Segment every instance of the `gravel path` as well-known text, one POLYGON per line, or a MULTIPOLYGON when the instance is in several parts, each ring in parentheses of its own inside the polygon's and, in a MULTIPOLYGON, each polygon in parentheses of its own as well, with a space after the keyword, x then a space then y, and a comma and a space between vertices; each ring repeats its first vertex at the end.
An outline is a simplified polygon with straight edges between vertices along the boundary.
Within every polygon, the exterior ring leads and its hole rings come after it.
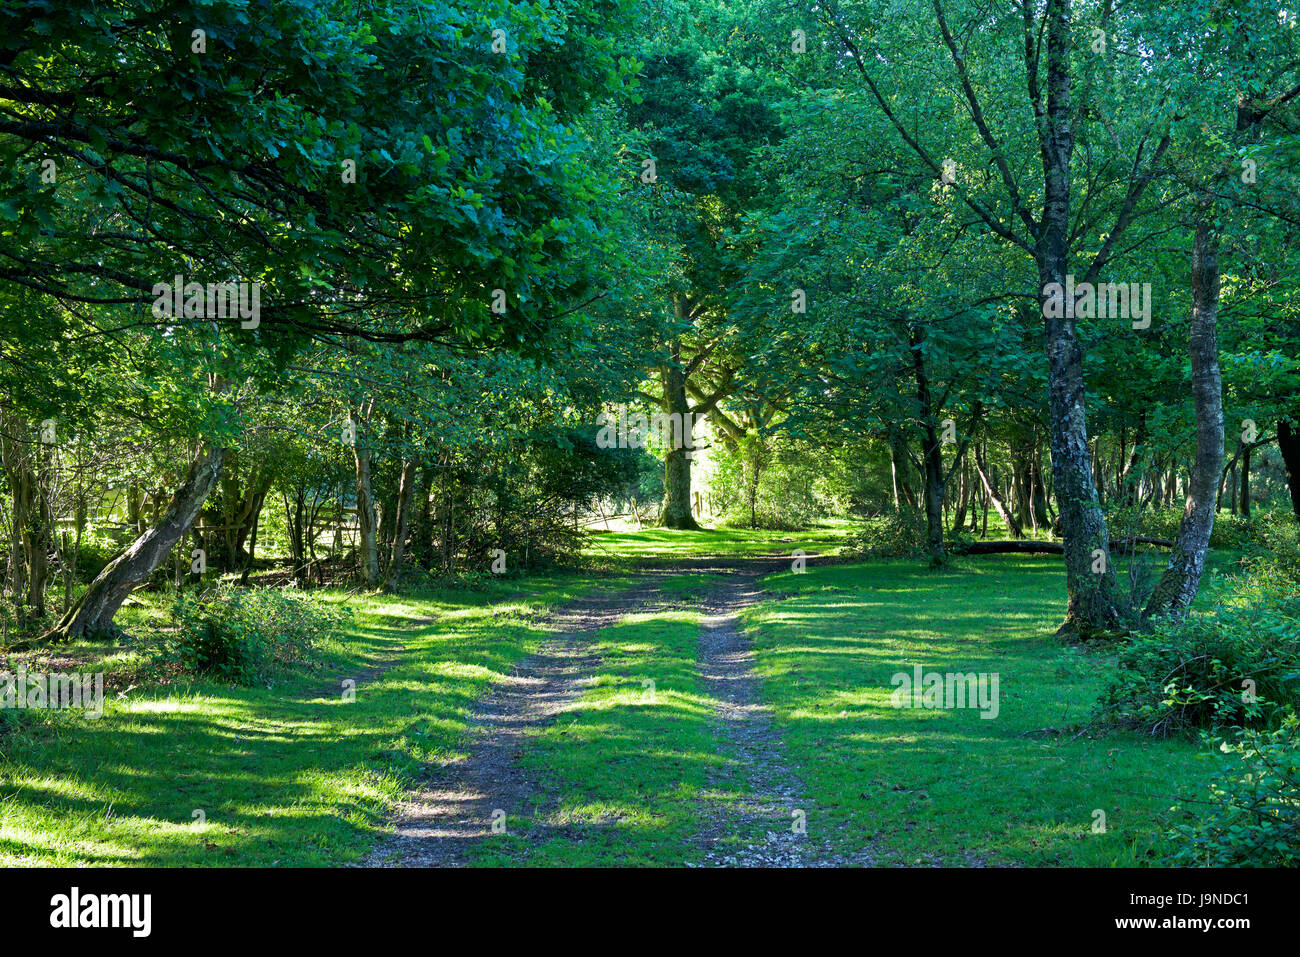
POLYGON ((871 865, 871 857, 846 858, 831 851, 816 835, 819 819, 802 783, 792 769, 770 706, 763 702, 761 679, 757 675, 751 641, 740 631, 741 612, 763 600, 760 577, 788 567, 789 559, 775 561, 756 561, 722 580, 710 595, 698 647, 699 668, 708 693, 715 702, 714 730, 727 765, 710 775, 710 789, 701 810, 705 822, 701 837, 702 860, 695 866, 796 867, 871 865))
POLYGON ((528 736, 550 723, 575 704, 592 682, 600 660, 589 644, 593 633, 616 624, 625 616, 654 608, 661 576, 652 575, 625 593, 593 595, 570 603, 547 619, 561 629, 525 660, 480 703, 470 721, 469 739, 461 760, 430 768, 425 783, 396 808, 393 837, 381 843, 365 862, 367 866, 464 867, 470 845, 493 835, 494 819, 508 828, 512 817, 531 813, 532 807, 544 799, 537 784, 518 764, 528 736))
MULTIPOLYGON (((789 762, 770 707, 764 704, 752 647, 739 628, 740 613, 762 600, 761 577, 789 567, 789 557, 774 557, 692 560, 643 568, 640 583, 622 593, 592 595, 569 604, 547 620, 559 629, 476 706, 461 759, 429 768, 424 783, 395 809, 393 836, 379 844, 364 866, 403 867, 455 867, 467 864, 469 848, 518 816, 545 819, 537 808, 555 801, 519 762, 529 737, 574 706, 593 682, 600 660, 591 643, 594 633, 618 623, 626 616, 672 606, 658 591, 664 577, 685 572, 723 576, 710 591, 698 643, 698 661, 706 692, 715 703, 712 720, 725 766, 710 775, 709 789, 699 809, 702 821, 698 859, 687 866, 749 866, 772 867, 837 866, 875 863, 869 858, 846 859, 831 852, 816 836, 817 816, 789 762)), ((817 557, 808 556, 810 570, 817 557)))

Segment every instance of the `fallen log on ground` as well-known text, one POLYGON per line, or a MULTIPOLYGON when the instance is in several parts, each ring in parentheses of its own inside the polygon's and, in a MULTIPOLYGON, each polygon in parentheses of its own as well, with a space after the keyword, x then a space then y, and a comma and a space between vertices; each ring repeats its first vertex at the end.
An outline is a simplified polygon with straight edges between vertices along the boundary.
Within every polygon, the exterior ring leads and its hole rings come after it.
MULTIPOLYGON (((952 550, 954 554, 972 555, 1005 553, 1040 554, 1064 554, 1063 542, 1022 539, 1023 540, 1000 540, 975 542, 962 546, 954 546, 952 550)), ((1113 540, 1112 546, 1132 546, 1143 544, 1165 547, 1173 547, 1173 540, 1143 536, 1113 540)))

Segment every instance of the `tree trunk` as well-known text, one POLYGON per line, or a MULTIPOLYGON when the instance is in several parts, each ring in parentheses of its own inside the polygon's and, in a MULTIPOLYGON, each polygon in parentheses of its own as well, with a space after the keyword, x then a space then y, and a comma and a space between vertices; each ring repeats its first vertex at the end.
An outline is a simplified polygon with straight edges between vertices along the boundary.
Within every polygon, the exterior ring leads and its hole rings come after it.
POLYGON ((46 615, 45 591, 50 572, 49 556, 54 544, 54 518, 50 505, 51 480, 48 450, 38 447, 35 453, 39 464, 33 474, 34 506, 28 513, 28 521, 23 531, 24 544, 27 551, 28 583, 27 604, 34 618, 41 619, 46 615))
POLYGON ((666 528, 682 530, 691 530, 699 527, 691 512, 690 490, 691 476, 691 461, 686 456, 686 451, 682 449, 673 449, 667 453, 665 465, 665 495, 659 524, 666 528))
POLYGON ((925 508, 927 524, 928 551, 931 564, 940 564, 944 557, 944 524, 943 509, 945 494, 940 441, 936 430, 931 422, 927 422, 926 447, 924 454, 925 478, 925 508))
POLYGON ((888 442, 891 459, 891 473, 893 484, 893 495, 896 512, 902 513, 904 507, 909 509, 917 507, 916 499, 907 478, 908 452, 905 437, 895 429, 891 428, 888 437, 888 442))
POLYGON ((971 484, 968 477, 968 467, 963 457, 958 470, 958 492, 954 509, 954 515, 952 523, 954 533, 961 533, 965 527, 971 491, 971 484))
MULTIPOLYGON (((987 472, 984 454, 981 448, 976 446, 976 469, 983 485, 986 497, 1013 536, 1017 538, 1023 538, 1023 531, 991 481, 987 472)), ((984 527, 984 534, 987 535, 987 515, 984 527)))
POLYGON ((671 430, 667 430, 670 440, 665 459, 665 494, 659 524, 666 529, 691 530, 700 528, 692 513, 691 502, 691 460, 688 456, 688 437, 690 408, 686 391, 686 376, 680 360, 680 344, 674 340, 671 349, 670 363, 662 369, 663 404, 666 414, 680 416, 682 444, 675 443, 671 430))
POLYGON ((261 505, 259 501, 257 509, 252 520, 252 525, 247 538, 247 555, 245 564, 239 580, 241 586, 247 585, 254 566, 257 537, 260 520, 261 505))
POLYGON ((410 546, 411 554, 418 566, 426 569, 432 567, 433 545, 433 524, 431 502, 432 468, 424 464, 418 469, 414 486, 411 522, 410 546))
POLYGON ((1218 482, 1224 455, 1224 423, 1216 325, 1220 283, 1217 241, 1207 212, 1196 224, 1192 262, 1193 306, 1188 345, 1192 371, 1192 387, 1197 429, 1196 455, 1184 511, 1173 554, 1144 611, 1144 619, 1167 614, 1184 617, 1197 593, 1213 526, 1218 482))
POLYGON ((405 555, 405 541, 410 520, 411 506, 415 481, 415 461, 407 458, 403 462, 394 520, 393 537, 385 584, 386 589, 392 589, 400 579, 405 555))
POLYGON ((1071 156, 1074 144, 1069 59, 1071 23, 1068 0, 1048 0, 1045 12, 1047 40, 1047 105, 1041 148, 1044 173, 1044 210, 1036 250, 1049 372, 1050 441, 1053 478, 1065 550, 1067 609, 1062 631, 1088 632, 1107 629, 1120 624, 1115 599, 1115 575, 1112 563, 1105 561, 1103 573, 1093 572, 1095 550, 1108 554, 1108 531, 1093 478, 1087 429, 1083 356, 1075 325, 1075 302, 1065 301, 1062 316, 1046 308, 1049 284, 1060 283, 1063 290, 1070 261, 1071 156))
POLYGON ((282 492, 294 578, 299 587, 306 587, 308 583, 307 556, 306 542, 307 538, 306 493, 305 486, 300 485, 295 488, 291 506, 290 497, 282 492))
POLYGON ((1040 524, 1040 515, 1035 511, 1034 502, 1033 456, 1036 450, 1033 446, 1013 441, 1010 446, 1012 473, 1012 510, 1021 528, 1028 526, 1036 531, 1040 524))
POLYGON ((28 559, 29 549, 27 542, 31 513, 35 510, 36 483, 26 448, 26 423, 18 416, 4 415, 0 420, 0 463, 3 467, 11 496, 9 559, 6 574, 5 587, 12 596, 19 625, 26 623, 29 573, 28 559))
POLYGON ((1036 441, 1034 445, 1030 476, 1031 491, 1030 498, 1031 515, 1033 516, 1033 525, 1036 532, 1042 527, 1050 526, 1050 521, 1047 510, 1047 492, 1042 469, 1041 454, 1041 443, 1036 441))
POLYGON ((176 543, 182 539, 194 521, 207 497, 218 482, 226 453, 226 448, 204 448, 193 462, 186 478, 158 523, 144 532, 134 543, 105 567, 81 597, 46 636, 52 640, 68 640, 111 630, 114 615, 133 589, 148 579, 176 543))
POLYGON ((377 524, 371 478, 371 453, 364 445, 360 427, 355 432, 354 456, 356 469, 356 508, 359 532, 358 559, 364 581, 369 588, 376 588, 379 584, 379 572, 377 542, 377 524))
POLYGON ((917 399, 925 429, 922 453, 925 510, 927 525, 927 543, 930 562, 935 565, 942 563, 944 556, 944 479, 940 439, 935 425, 929 381, 922 350, 922 335, 914 326, 909 337, 916 380, 917 399))
MULTIPOLYGON (((1235 481, 1235 470, 1244 448, 1245 444, 1243 439, 1239 437, 1233 455, 1222 470, 1217 496, 1216 510, 1221 510, 1223 506, 1223 499, 1229 487, 1229 476, 1232 475, 1235 481)), ((1232 508, 1235 512, 1235 487, 1234 485, 1232 508)))
POLYGON ((1241 509, 1241 515, 1249 520, 1251 507, 1250 492, 1250 474, 1251 454, 1253 450, 1253 444, 1246 444, 1243 450, 1241 465, 1241 491, 1240 495, 1241 509))
POLYGON ((1278 422, 1278 435, 1279 449, 1283 462, 1285 475, 1295 517, 1300 523, 1300 428, 1294 428, 1288 420, 1283 419, 1278 422))
POLYGON ((1117 480, 1117 490, 1116 494, 1120 504, 1124 506, 1134 506, 1137 501, 1137 490, 1134 482, 1135 470, 1139 462, 1143 444, 1146 440, 1146 416, 1144 412, 1140 414, 1127 460, 1117 480))

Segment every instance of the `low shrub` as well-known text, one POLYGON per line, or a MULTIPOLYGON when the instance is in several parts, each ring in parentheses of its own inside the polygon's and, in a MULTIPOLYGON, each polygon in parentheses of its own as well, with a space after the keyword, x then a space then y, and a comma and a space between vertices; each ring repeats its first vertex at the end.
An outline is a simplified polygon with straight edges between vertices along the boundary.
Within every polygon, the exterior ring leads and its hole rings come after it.
POLYGON ((233 683, 247 685, 267 680, 276 673, 311 663, 314 643, 321 635, 340 630, 350 618, 350 610, 324 604, 318 598, 289 589, 243 588, 224 585, 206 593, 181 595, 174 607, 174 616, 181 630, 170 646, 173 655, 189 673, 214 676, 233 683))
POLYGON ((20 714, 17 710, 8 708, 0 707, 0 741, 17 732, 19 727, 20 714))
POLYGON ((1246 549, 1245 566, 1257 572, 1265 571, 1278 578, 1300 583, 1300 529, 1294 516, 1289 511, 1284 513, 1271 513, 1266 520, 1261 518, 1251 543, 1246 549))
POLYGON ((1300 866, 1300 725, 1294 711, 1287 713, 1276 730, 1262 732, 1246 731, 1233 742, 1224 741, 1220 749, 1239 758, 1218 772, 1210 781, 1208 805, 1195 800, 1173 808, 1187 819, 1174 824, 1169 836, 1174 847, 1166 862, 1175 866, 1248 867, 1300 866))
POLYGON ((1300 702, 1300 590, 1285 564, 1260 561, 1246 564, 1245 571, 1227 584, 1215 610, 1194 613, 1184 620, 1158 620, 1149 633, 1132 636, 1118 658, 1118 672, 1099 699, 1097 716, 1103 723, 1147 731, 1155 735, 1191 734, 1199 729, 1219 730, 1235 726, 1274 727, 1284 712, 1300 702))
POLYGON ((909 558, 925 555, 929 534, 924 516, 914 509, 906 509, 901 511, 862 521, 846 539, 846 551, 869 558, 909 558))
MULTIPOLYGON (((1249 518, 1224 511, 1217 512, 1210 540, 1210 548, 1231 551, 1251 551, 1266 548, 1270 544, 1289 537, 1294 542, 1296 535, 1296 521, 1289 508, 1261 508, 1254 510, 1249 518)), ((1110 507, 1106 508, 1108 525, 1116 537, 1132 534, 1170 539, 1176 539, 1183 516, 1183 507, 1141 510, 1130 507, 1110 507)))
MULTIPOLYGON (((862 520, 846 539, 846 552, 868 558, 923 558, 929 555, 928 527, 924 514, 916 510, 905 510, 901 512, 862 520)), ((963 553, 976 539, 965 529, 957 533, 947 527, 944 532, 944 545, 949 557, 963 553)))

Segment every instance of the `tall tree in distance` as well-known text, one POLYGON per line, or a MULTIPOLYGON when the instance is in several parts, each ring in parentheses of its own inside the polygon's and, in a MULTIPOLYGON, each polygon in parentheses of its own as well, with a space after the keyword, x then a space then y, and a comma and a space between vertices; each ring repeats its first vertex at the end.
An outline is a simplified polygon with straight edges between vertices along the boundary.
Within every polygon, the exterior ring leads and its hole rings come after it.
MULTIPOLYGON (((643 161, 641 183, 655 195, 645 228, 671 237, 675 268, 666 270, 661 289, 669 331, 652 376, 656 390, 642 395, 672 421, 682 422, 709 415, 731 391, 744 355, 728 313, 728 302, 742 271, 744 252, 734 246, 732 235, 745 211, 760 199, 761 182, 756 176, 756 152, 779 136, 779 121, 771 105, 771 83, 721 55, 729 34, 726 15, 710 8, 708 18, 682 3, 643 13, 653 29, 635 56, 644 64, 637 92, 638 102, 628 109, 628 122, 649 154, 643 161)), ((691 508, 691 450, 675 444, 665 451, 665 495, 659 523, 680 530, 698 527, 691 508)))

